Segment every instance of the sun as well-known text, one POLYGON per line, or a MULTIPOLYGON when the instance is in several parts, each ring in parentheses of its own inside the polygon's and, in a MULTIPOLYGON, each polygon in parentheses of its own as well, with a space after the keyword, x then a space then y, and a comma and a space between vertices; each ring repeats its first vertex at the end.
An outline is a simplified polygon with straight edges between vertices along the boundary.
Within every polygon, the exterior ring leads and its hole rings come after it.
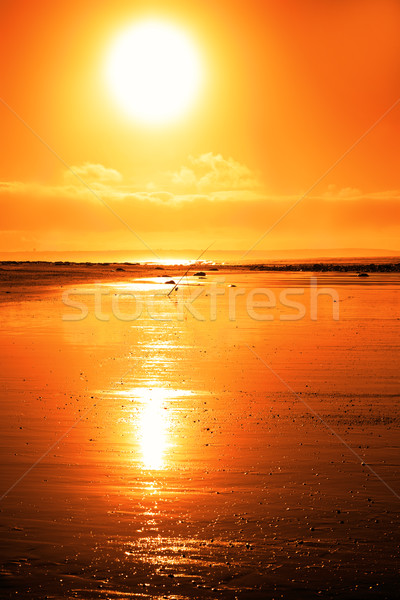
POLYGON ((177 119, 184 114, 195 100, 202 78, 201 62, 196 48, 188 36, 178 28, 169 23, 151 19, 138 22, 120 34, 110 49, 106 63, 106 77, 112 94, 127 114, 139 121, 151 124, 157 124, 177 119))

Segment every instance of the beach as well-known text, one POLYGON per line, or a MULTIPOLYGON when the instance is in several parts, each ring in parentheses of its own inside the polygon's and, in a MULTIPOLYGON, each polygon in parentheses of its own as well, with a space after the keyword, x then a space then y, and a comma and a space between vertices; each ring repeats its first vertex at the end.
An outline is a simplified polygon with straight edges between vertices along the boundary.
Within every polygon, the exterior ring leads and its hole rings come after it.
POLYGON ((352 271, 236 268, 228 265, 199 265, 184 277, 186 266, 1 264, 1 427, 2 500, 0 505, 2 598, 79 599, 116 598, 229 599, 397 598, 398 576, 400 377, 398 368, 400 279, 399 272, 369 272, 369 277, 359 277, 366 265, 352 271))

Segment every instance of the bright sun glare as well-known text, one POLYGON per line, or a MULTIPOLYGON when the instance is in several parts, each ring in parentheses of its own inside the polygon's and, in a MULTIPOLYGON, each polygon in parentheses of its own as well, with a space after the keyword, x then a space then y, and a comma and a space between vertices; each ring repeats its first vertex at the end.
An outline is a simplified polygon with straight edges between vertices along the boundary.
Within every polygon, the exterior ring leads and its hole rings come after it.
POLYGON ((202 70, 198 54, 194 45, 186 34, 169 23, 153 20, 146 20, 137 23, 121 33, 113 45, 109 54, 106 67, 107 80, 113 94, 123 109, 132 117, 143 122, 154 124, 175 120, 187 110, 194 99, 199 88, 202 70))

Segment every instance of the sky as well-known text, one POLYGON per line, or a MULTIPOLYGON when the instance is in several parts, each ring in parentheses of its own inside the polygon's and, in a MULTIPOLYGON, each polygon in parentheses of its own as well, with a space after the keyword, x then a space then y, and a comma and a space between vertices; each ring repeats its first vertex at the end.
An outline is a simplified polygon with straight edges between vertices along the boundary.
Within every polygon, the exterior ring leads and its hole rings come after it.
MULTIPOLYGON (((87 0, 70 2, 3 0, 1 4, 0 129, 0 251, 135 250, 202 249, 212 242, 217 249, 258 250, 341 248, 378 248, 400 250, 400 146, 400 35, 400 3, 396 0, 260 0, 122 1, 87 0), (182 32, 195 50, 201 66, 200 82, 188 106, 175 119, 151 123, 125 112, 107 76, 108 57, 125 30, 147 20, 167 24, 182 32)), ((157 95, 161 104, 179 85, 171 79, 157 95)))

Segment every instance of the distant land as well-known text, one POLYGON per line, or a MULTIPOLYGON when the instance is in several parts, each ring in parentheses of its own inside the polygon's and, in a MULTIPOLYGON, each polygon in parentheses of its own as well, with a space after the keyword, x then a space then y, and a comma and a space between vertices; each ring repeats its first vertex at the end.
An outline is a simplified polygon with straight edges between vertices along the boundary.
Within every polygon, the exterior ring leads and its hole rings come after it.
MULTIPOLYGON (((385 262, 391 259, 396 260, 400 255, 400 250, 353 248, 327 249, 295 249, 262 251, 254 250, 244 256, 245 250, 218 250, 211 249, 202 255, 201 261, 235 264, 254 264, 272 261, 296 261, 300 260, 313 261, 353 259, 362 262, 363 259, 375 259, 379 262, 385 262)), ((129 262, 152 263, 191 260, 197 260, 202 250, 197 249, 177 250, 165 250, 157 249, 153 255, 149 250, 75 251, 28 251, 0 252, 0 261, 44 261, 53 262, 58 261, 81 262, 109 262, 118 263, 129 262)))

